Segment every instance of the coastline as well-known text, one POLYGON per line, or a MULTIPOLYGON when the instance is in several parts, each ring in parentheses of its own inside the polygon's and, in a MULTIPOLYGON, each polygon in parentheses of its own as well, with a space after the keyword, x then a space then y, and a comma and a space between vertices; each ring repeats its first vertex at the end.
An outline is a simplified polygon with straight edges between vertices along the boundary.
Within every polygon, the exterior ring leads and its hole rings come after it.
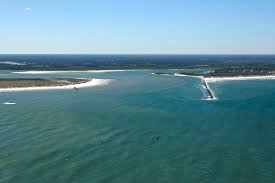
POLYGON ((16 71, 11 73, 18 74, 57 74, 61 73, 59 74, 66 73, 101 73, 114 72, 118 72, 129 71, 127 70, 84 70, 76 71, 78 70, 73 70, 69 71, 71 70, 65 71, 67 70, 53 71, 35 71, 29 70, 31 71, 16 71))
POLYGON ((8 92, 25 91, 29 91, 46 90, 60 90, 69 89, 82 88, 86 88, 90 87, 106 85, 110 83, 111 81, 111 79, 93 79, 90 81, 78 84, 73 84, 61 86, 50 86, 28 87, 24 87, 6 88, 0 88, 0 92, 8 92))

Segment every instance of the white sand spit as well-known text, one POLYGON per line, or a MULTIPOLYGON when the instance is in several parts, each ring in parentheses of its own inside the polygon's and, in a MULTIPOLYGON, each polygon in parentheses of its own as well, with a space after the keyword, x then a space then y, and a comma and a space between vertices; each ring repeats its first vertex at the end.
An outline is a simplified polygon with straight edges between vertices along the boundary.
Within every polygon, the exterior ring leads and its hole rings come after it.
POLYGON ((29 87, 11 88, 0 88, 0 92, 8 92, 23 91, 27 91, 44 90, 55 90, 64 89, 85 88, 99 86, 110 84, 109 83, 113 80, 109 79, 91 79, 93 80, 84 83, 76 84, 61 86, 52 86, 34 87, 29 87))

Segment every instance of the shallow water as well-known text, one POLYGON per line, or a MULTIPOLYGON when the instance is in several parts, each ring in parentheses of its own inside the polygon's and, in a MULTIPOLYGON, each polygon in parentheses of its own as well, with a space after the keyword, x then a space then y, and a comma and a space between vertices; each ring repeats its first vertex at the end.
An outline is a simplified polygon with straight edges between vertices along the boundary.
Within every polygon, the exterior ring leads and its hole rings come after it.
POLYGON ((78 91, 72 90, 15 92, 0 93, 0 182, 104 182, 124 183, 133 182, 212 182, 251 182, 275 182, 275 113, 275 80, 232 81, 208 83, 219 100, 210 101, 204 100, 206 96, 199 79, 187 77, 162 76, 152 75, 150 70, 106 73, 76 73, 33 75, 13 74, 8 71, 1 72, 0 77, 90 77, 116 79, 108 85, 82 89, 78 91), (6 102, 15 103, 17 105, 2 105, 6 102))

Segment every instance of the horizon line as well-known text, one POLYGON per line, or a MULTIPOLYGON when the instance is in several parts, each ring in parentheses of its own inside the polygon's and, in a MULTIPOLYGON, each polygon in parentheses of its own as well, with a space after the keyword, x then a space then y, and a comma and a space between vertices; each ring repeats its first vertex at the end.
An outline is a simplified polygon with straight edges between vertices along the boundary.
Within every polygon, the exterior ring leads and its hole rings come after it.
POLYGON ((0 53, 0 55, 275 55, 275 53, 0 53))

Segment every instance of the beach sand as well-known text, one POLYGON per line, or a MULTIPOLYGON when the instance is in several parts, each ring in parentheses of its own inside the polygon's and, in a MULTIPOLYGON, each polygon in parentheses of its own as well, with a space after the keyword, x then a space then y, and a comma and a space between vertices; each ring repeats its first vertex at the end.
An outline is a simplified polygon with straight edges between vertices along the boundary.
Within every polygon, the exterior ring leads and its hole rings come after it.
POLYGON ((92 79, 92 80, 87 82, 76 84, 67 85, 61 86, 48 86, 30 87, 26 87, 4 88, 0 88, 0 92, 9 92, 24 91, 28 91, 45 90, 52 90, 69 89, 73 89, 77 88, 77 89, 81 88, 85 88, 99 86, 106 85, 110 83, 112 81, 109 79, 92 79))
POLYGON ((219 77, 205 78, 203 79, 207 82, 216 82, 225 81, 240 80, 271 80, 275 79, 275 75, 271 75, 269 76, 245 76, 229 77, 219 77))

